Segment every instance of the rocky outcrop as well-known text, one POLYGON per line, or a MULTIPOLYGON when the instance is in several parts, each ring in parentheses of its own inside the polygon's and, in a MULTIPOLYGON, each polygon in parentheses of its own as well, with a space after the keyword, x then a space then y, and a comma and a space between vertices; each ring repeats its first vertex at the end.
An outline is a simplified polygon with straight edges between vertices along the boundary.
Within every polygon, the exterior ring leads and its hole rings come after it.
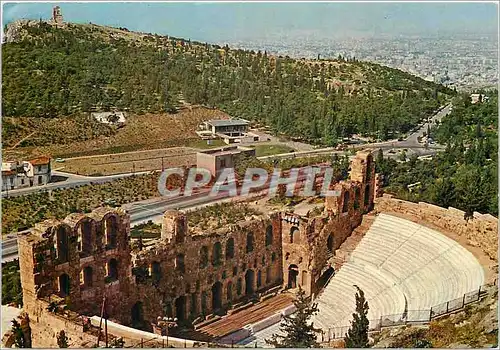
POLYGON ((17 42, 21 40, 23 36, 23 28, 25 25, 29 25, 32 23, 36 23, 35 21, 29 20, 19 20, 15 21, 8 24, 4 33, 3 40, 4 43, 8 43, 17 42))

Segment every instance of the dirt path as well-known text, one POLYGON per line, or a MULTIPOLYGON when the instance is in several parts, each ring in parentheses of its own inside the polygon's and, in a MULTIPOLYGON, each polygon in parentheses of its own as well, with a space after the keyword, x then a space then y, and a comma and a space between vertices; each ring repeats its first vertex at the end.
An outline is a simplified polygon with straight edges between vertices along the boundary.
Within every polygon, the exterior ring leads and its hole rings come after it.
POLYGON ((23 138, 15 144, 10 148, 12 150, 16 148, 18 146, 24 141, 31 137, 32 136, 38 132, 36 131, 33 132, 23 138))

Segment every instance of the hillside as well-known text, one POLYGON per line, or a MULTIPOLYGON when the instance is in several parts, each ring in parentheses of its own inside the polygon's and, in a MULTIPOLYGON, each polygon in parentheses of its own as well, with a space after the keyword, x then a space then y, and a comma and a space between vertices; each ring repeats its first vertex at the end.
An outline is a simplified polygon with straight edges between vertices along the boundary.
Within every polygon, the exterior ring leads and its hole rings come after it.
POLYGON ((303 138, 311 142, 333 145, 341 138, 357 133, 385 139, 407 132, 453 92, 445 88, 397 70, 366 62, 335 60, 302 60, 273 56, 260 52, 238 50, 163 36, 131 32, 124 28, 118 29, 89 24, 68 24, 58 27, 39 21, 25 21, 10 24, 7 31, 7 43, 3 45, 3 111, 5 117, 64 117, 94 110, 122 109, 135 114, 175 112, 180 102, 215 107, 231 115, 249 119, 271 126, 275 132, 303 138))

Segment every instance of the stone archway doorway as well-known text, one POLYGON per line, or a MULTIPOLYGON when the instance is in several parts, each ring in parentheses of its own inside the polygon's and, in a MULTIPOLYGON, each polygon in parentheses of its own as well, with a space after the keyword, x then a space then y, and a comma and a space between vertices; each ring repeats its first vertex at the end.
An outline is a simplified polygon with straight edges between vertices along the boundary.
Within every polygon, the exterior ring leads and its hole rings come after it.
POLYGON ((298 266, 294 264, 290 264, 288 270, 288 288, 292 289, 297 288, 297 277, 299 274, 298 266))
POLYGON ((212 306, 213 312, 222 308, 222 283, 220 282, 216 282, 212 287, 212 306))
POLYGON ((186 297, 184 296, 179 296, 175 301, 175 317, 180 321, 184 321, 186 317, 186 297))
POLYGON ((246 271, 245 278, 245 294, 248 296, 252 295, 254 292, 254 284, 255 274, 253 270, 250 269, 246 271))

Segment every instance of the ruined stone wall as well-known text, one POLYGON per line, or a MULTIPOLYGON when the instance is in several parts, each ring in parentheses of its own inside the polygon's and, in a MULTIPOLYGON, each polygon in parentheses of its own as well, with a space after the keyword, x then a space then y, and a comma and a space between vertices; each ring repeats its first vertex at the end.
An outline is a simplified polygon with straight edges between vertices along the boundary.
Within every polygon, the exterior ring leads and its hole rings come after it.
POLYGON ((224 309, 243 299, 251 297, 257 292, 281 284, 282 279, 281 262, 281 225, 278 214, 274 214, 269 217, 261 217, 235 224, 212 233, 193 235, 189 232, 185 215, 171 210, 164 215, 162 238, 151 245, 133 254, 133 269, 135 277, 134 299, 142 310, 144 319, 154 319, 158 316, 166 314, 176 317, 180 320, 193 319, 201 315, 207 315, 219 309, 224 309))
POLYGON ((44 331, 51 334, 47 343, 34 344, 40 346, 53 346, 53 337, 63 326, 78 335, 77 326, 68 325, 57 315, 47 314, 46 305, 50 299, 61 307, 89 316, 100 315, 104 296, 106 300, 105 312, 109 318, 125 325, 148 329, 158 316, 174 316, 181 321, 188 321, 230 308, 234 304, 255 298, 256 294, 277 286, 294 289, 300 285, 310 296, 318 291, 319 283, 333 264, 335 251, 361 222, 363 214, 371 210, 376 191, 374 165, 370 152, 359 152, 351 165, 350 179, 334 185, 331 189, 339 191, 339 196, 326 197, 323 214, 309 217, 286 212, 252 217, 217 230, 200 234, 190 231, 186 214, 176 211, 164 213, 161 238, 144 245, 136 245, 132 252, 130 242, 130 216, 122 209, 100 208, 89 214, 72 214, 63 220, 49 220, 35 226, 32 232, 19 236, 19 247, 21 278, 25 311, 34 319, 34 339, 43 338, 44 331))
POLYGON ((61 221, 53 220, 37 224, 32 232, 19 237, 20 268, 24 307, 31 315, 33 305, 36 309, 36 300, 53 295, 63 298, 68 308, 85 314, 99 314, 104 293, 107 297, 107 310, 111 317, 124 320, 130 315, 122 313, 127 299, 120 299, 119 295, 128 295, 131 284, 129 234, 129 216, 121 209, 100 208, 87 215, 81 214, 73 214, 61 221))
POLYGON ((375 212, 382 212, 402 214, 411 218, 425 222, 445 231, 452 232, 466 238, 468 243, 472 246, 479 247, 493 260, 497 263, 498 231, 498 219, 488 214, 474 213, 474 218, 467 221, 464 218, 464 212, 451 207, 447 209, 423 202, 415 203, 396 199, 389 195, 376 199, 375 212))
POLYGON ((335 252, 351 233, 353 229, 361 223, 362 215, 372 209, 375 196, 375 168, 371 153, 367 152, 359 152, 351 164, 350 178, 334 185, 330 190, 337 191, 338 196, 329 196, 325 198, 325 210, 323 214, 310 218, 288 213, 283 214, 282 221, 283 265, 283 283, 286 288, 302 287, 308 295, 315 294, 320 286, 320 280, 333 264, 335 252))
POLYGON ((84 332, 82 318, 73 312, 65 312, 61 314, 48 311, 49 302, 44 300, 38 300, 31 304, 29 312, 29 325, 31 332, 32 346, 35 348, 58 348, 57 339, 57 334, 63 329, 68 339, 69 347, 77 348, 92 347, 97 343, 97 333, 93 334, 89 332, 84 332))

